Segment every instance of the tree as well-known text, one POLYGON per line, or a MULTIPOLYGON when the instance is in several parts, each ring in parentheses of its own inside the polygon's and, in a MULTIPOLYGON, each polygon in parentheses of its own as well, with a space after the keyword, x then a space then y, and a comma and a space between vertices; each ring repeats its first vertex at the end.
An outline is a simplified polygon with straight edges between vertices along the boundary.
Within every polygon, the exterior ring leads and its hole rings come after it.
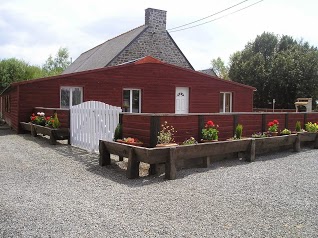
POLYGON ((15 58, 12 58, 8 59, 4 59, 0 61, 0 89, 6 87, 11 84, 11 83, 20 81, 33 79, 38 77, 41 76, 42 72, 41 68, 37 66, 31 66, 23 60, 19 60, 15 58))
POLYGON ((229 69, 224 63, 220 57, 216 58, 218 59, 213 59, 211 62, 213 71, 215 72, 218 77, 225 79, 229 79, 228 73, 229 69))
POLYGON ((59 49, 54 59, 53 58, 50 54, 49 58, 46 61, 42 68, 45 74, 45 76, 52 76, 61 74, 70 64, 71 62, 69 58, 69 53, 67 48, 59 48, 59 49))
POLYGON ((274 98, 275 99, 277 108, 294 108, 294 103, 297 97, 312 97, 314 104, 318 96, 318 51, 316 47, 311 46, 306 42, 294 40, 291 36, 279 36, 272 33, 264 33, 256 38, 253 42, 249 42, 242 51, 239 51, 230 56, 230 63, 229 76, 232 80, 249 85, 254 86, 257 90, 254 95, 254 107, 268 107, 274 98))

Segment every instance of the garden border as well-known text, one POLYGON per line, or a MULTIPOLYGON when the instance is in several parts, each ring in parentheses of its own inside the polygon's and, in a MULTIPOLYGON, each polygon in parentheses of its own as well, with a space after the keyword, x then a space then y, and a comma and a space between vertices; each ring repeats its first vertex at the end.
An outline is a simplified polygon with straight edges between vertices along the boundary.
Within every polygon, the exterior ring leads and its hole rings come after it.
POLYGON ((247 161, 251 162, 255 161, 256 154, 261 154, 275 148, 284 148, 287 146, 293 146, 293 151, 299 152, 301 142, 314 142, 314 148, 318 150, 318 133, 313 133, 306 132, 288 135, 260 138, 251 138, 239 140, 213 142, 209 143, 203 143, 192 145, 175 146, 162 148, 148 148, 129 145, 111 141, 99 140, 99 153, 100 151, 99 162, 99 166, 111 165, 111 160, 110 155, 112 154, 128 158, 127 173, 127 178, 131 179, 139 177, 139 167, 140 161, 151 165, 163 163, 165 164, 165 179, 176 179, 177 166, 176 165, 177 161, 190 159, 201 160, 204 167, 208 167, 214 156, 224 155, 230 153, 235 154, 237 158, 242 156, 247 161))
POLYGON ((50 144, 55 145, 57 140, 68 140, 68 144, 70 144, 70 133, 69 128, 52 128, 44 126, 42 126, 30 123, 31 122, 20 122, 20 123, 22 130, 26 131, 30 131, 32 136, 36 137, 38 134, 47 135, 50 137, 50 144))

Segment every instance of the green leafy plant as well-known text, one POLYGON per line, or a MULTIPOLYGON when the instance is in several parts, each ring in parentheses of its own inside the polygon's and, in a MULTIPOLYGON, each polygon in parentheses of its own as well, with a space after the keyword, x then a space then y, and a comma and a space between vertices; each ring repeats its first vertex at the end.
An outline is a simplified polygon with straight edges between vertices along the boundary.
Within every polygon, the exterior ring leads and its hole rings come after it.
POLYGON ((315 132, 315 134, 318 130, 318 124, 316 123, 309 122, 305 124, 306 131, 311 132, 315 132))
POLYGON ((301 129, 301 125, 300 121, 297 121, 295 126, 295 130, 298 132, 300 132, 302 128, 301 129))
POLYGON ((54 129, 55 127, 55 129, 60 127, 61 124, 58 118, 57 113, 54 113, 54 117, 52 125, 54 129))
POLYGON ((158 134, 157 139, 157 144, 166 144, 175 143, 174 138, 174 133, 176 132, 173 126, 169 126, 166 120, 161 126, 161 130, 158 134))
POLYGON ((184 140, 186 141, 183 141, 181 145, 190 145, 199 143, 196 141, 194 137, 189 137, 191 138, 184 140))
POLYGON ((219 131, 217 129, 219 126, 213 123, 213 121, 209 120, 206 124, 204 129, 202 129, 202 139, 205 140, 218 140, 218 133, 219 131))
POLYGON ((274 120, 268 123, 268 131, 271 132, 277 132, 279 123, 278 120, 274 119, 276 120, 274 120))
POLYGON ((60 127, 60 122, 58 118, 57 113, 54 113, 54 116, 52 117, 53 116, 49 117, 45 117, 45 126, 51 127, 56 129, 60 127))
POLYGON ((243 126, 240 124, 239 123, 236 127, 235 132, 234 139, 241 139, 242 138, 243 126))
POLYGON ((281 132, 282 135, 290 135, 291 133, 291 131, 285 128, 285 130, 284 128, 281 132))
POLYGON ((113 141, 115 141, 122 138, 122 127, 120 123, 119 122, 115 130, 114 135, 113 141))
POLYGON ((31 118, 30 116, 31 123, 34 123, 35 124, 44 126, 46 123, 45 113, 43 112, 37 112, 36 116, 35 113, 32 113, 31 118))

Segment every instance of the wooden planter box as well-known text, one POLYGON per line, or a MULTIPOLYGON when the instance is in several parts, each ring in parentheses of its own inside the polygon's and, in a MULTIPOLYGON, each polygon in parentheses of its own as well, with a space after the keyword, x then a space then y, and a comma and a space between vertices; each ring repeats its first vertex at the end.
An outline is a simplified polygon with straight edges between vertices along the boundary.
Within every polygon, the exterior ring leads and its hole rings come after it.
POLYGON ((108 165, 111 163, 110 154, 114 154, 119 156, 128 158, 127 174, 127 178, 135 178, 139 177, 139 163, 142 162, 147 163, 151 165, 163 163, 165 164, 165 179, 176 179, 176 163, 181 160, 197 159, 201 159, 205 167, 207 167, 213 157, 230 153, 241 153, 244 159, 251 162, 255 160, 255 155, 270 151, 272 149, 279 147, 283 148, 287 146, 292 147, 295 152, 300 151, 300 141, 314 141, 314 148, 318 148, 318 133, 300 133, 298 134, 286 135, 282 136, 259 138, 251 138, 239 140, 222 141, 210 143, 204 143, 192 145, 152 148, 148 148, 140 147, 109 141, 100 140, 99 147, 100 156, 99 161, 100 166, 108 165))
POLYGON ((149 148, 140 147, 109 141, 100 140, 100 147, 99 145, 100 155, 99 164, 102 166, 111 164, 110 154, 114 154, 119 156, 128 158, 127 175, 128 178, 135 178, 139 177, 139 163, 142 162, 153 165, 163 163, 165 164, 165 177, 168 179, 176 179, 176 163, 178 160, 195 159, 202 159, 205 167, 207 167, 210 163, 211 156, 223 154, 224 152, 229 153, 243 152, 245 159, 249 161, 254 160, 252 147, 253 145, 253 140, 245 139, 247 140, 227 141, 223 142, 205 143, 192 145, 165 147, 149 148))
POLYGON ((70 135, 69 128, 57 128, 57 129, 44 126, 42 126, 30 123, 22 122, 20 122, 21 128, 26 131, 30 131, 32 136, 36 137, 39 134, 46 135, 50 137, 50 143, 54 145, 54 143, 55 145, 57 140, 65 140, 67 139, 69 144, 70 135))

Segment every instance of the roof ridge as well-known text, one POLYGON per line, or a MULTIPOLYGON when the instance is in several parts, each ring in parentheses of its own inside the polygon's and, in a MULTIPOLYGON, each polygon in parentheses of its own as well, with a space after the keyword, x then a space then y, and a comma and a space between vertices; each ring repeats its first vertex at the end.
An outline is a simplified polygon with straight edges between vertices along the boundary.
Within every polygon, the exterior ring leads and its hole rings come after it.
POLYGON ((128 31, 114 37, 109 39, 94 47, 86 51, 81 54, 82 55, 93 49, 98 47, 106 43, 107 42, 108 42, 115 39, 119 37, 135 30, 142 27, 146 26, 147 25, 142 25, 138 27, 136 27, 128 31))

